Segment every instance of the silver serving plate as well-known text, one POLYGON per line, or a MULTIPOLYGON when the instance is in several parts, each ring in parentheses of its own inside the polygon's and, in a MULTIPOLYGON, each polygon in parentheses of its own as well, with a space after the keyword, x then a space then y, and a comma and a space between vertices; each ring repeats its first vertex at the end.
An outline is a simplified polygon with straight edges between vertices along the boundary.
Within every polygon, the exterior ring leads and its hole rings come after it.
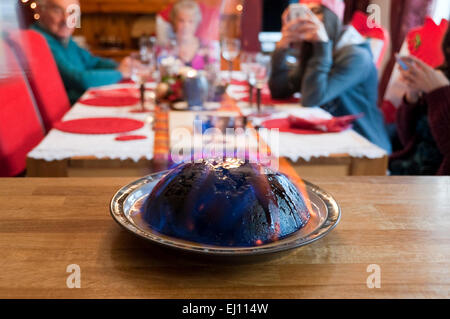
POLYGON ((163 177, 169 172, 165 171, 147 176, 137 180, 124 187, 117 192, 112 199, 110 208, 112 217, 124 228, 137 236, 155 243, 168 247, 199 254, 221 256, 249 256, 280 252, 309 244, 323 237, 336 227, 340 219, 341 211, 339 206, 332 196, 311 183, 304 180, 311 203, 312 210, 310 219, 307 225, 298 231, 289 236, 274 242, 257 246, 249 247, 232 247, 205 245, 200 243, 183 240, 162 234, 152 229, 140 218, 139 207, 162 177, 163 177))

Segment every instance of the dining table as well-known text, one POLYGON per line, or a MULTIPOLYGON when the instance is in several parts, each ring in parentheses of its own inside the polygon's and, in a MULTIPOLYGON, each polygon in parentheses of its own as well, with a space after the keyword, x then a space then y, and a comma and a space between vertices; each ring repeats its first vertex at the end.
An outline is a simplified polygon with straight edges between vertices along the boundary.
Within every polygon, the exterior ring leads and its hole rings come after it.
POLYGON ((215 258, 185 253, 146 241, 120 227, 111 217, 109 209, 112 196, 122 187, 133 181, 133 177, 0 178, 0 298, 215 298, 289 298, 450 298, 450 177, 352 177, 312 177, 307 180, 328 192, 336 199, 342 214, 339 224, 326 236, 308 245, 281 253, 242 259, 234 256, 215 258), (77 272, 77 285, 71 284, 75 268, 77 272))
MULTIPOLYGON (((85 177, 94 176, 105 177, 128 176, 141 176, 168 168, 171 164, 169 155, 172 149, 171 136, 176 118, 186 118, 189 112, 169 110, 150 103, 147 112, 139 112, 138 91, 135 83, 121 83, 88 90, 63 118, 61 122, 102 117, 117 118, 140 121, 144 123, 142 127, 126 134, 76 134, 53 128, 39 144, 27 155, 27 177, 85 177), (115 102, 114 98, 123 98, 127 91, 136 98, 121 106, 107 104, 115 102), (98 97, 105 99, 104 105, 97 105, 88 103, 98 97), (126 139, 126 135, 137 136, 141 139, 126 139), (117 140, 124 135, 125 139, 117 140)), ((296 134, 281 132, 276 147, 279 157, 285 159, 302 176, 386 176, 388 157, 386 152, 369 141, 352 129, 343 132, 324 134, 296 134)), ((272 108, 281 116, 295 115, 305 118, 316 116, 327 118, 332 116, 319 108, 305 108, 297 101, 278 101, 272 103, 272 108)), ((233 74, 234 81, 227 89, 228 100, 243 114, 250 112, 255 108, 241 99, 247 94, 241 71, 233 74)), ((146 96, 154 99, 155 82, 146 84, 146 96)), ((275 145, 268 145, 274 150, 275 145)), ((267 138, 261 134, 263 140, 267 138)))

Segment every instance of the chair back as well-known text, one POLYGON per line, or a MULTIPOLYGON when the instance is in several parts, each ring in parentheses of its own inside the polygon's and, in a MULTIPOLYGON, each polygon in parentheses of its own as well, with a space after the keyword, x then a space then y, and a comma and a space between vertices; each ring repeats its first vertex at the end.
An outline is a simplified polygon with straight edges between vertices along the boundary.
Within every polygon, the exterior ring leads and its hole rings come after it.
POLYGON ((9 34, 7 39, 17 56, 20 64, 24 70, 37 104, 47 132, 53 127, 54 123, 58 122, 70 108, 70 102, 68 97, 62 80, 51 51, 44 37, 36 31, 30 30, 17 30, 9 34))
POLYGON ((18 175, 25 170, 27 154, 44 138, 44 130, 26 80, 22 70, 13 52, 6 42, 0 39, 0 177, 10 177, 18 175))

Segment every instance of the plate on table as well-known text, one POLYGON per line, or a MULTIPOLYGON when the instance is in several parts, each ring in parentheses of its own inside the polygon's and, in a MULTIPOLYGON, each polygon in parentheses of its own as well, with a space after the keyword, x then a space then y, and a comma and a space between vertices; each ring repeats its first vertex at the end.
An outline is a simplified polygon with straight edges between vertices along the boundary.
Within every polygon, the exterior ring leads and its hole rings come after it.
POLYGON ((334 198, 328 193, 316 186, 306 181, 304 181, 311 203, 312 211, 310 220, 306 226, 289 236, 274 242, 252 247, 231 247, 208 245, 200 243, 187 241, 159 233, 148 226, 141 217, 140 209, 147 197, 155 186, 169 171, 165 171, 147 176, 137 180, 125 186, 116 193, 111 201, 110 208, 111 214, 114 220, 121 226, 136 236, 152 242, 169 248, 173 248, 188 252, 206 255, 219 256, 246 256, 259 255, 280 252, 300 247, 311 243, 323 237, 336 227, 340 219, 341 211, 339 206, 334 198))

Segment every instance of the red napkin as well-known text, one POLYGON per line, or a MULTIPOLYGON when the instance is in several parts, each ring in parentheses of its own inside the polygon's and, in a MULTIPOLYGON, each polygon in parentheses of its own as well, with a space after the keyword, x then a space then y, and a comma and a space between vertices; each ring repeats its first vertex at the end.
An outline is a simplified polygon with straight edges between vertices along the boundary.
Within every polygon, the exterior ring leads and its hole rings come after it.
POLYGON ((121 88, 119 89, 99 89, 89 90, 90 95, 91 94, 96 96, 94 97, 132 97, 136 97, 139 93, 137 89, 133 88, 121 88))
POLYGON ((82 119, 72 120, 61 122, 56 123, 54 127, 59 130, 64 132, 80 134, 108 134, 123 133, 133 131, 141 128, 144 126, 144 122, 132 119, 122 118, 84 118, 82 119))
POLYGON ((290 116, 288 118, 274 119, 263 122, 263 126, 268 129, 277 128, 282 132, 301 134, 311 134, 334 133, 346 130, 352 127, 352 123, 363 116, 363 113, 358 115, 353 115, 338 117, 334 117, 331 119, 321 119, 313 118, 307 119, 290 116))
POLYGON ((127 141, 140 140, 147 139, 147 137, 143 135, 123 135, 115 138, 115 140, 120 141, 127 141))
POLYGON ((119 107, 132 106, 138 103, 139 103, 139 98, 131 96, 108 96, 103 96, 95 97, 93 98, 83 99, 79 101, 81 103, 89 106, 110 107, 119 107))

